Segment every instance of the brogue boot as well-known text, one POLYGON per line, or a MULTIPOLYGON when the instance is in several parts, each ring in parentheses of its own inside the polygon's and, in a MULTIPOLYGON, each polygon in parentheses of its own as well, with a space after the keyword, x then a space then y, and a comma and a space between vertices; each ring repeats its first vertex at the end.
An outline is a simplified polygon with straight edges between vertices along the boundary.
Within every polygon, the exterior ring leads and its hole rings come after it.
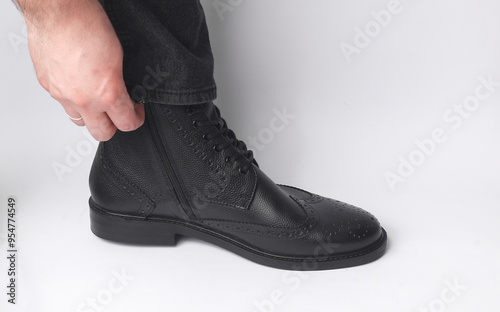
POLYGON ((211 103, 197 105, 181 106, 146 103, 146 122, 138 130, 130 132, 117 132, 111 140, 100 144, 91 170, 90 181, 91 196, 90 200, 91 228, 95 235, 108 240, 135 244, 158 245, 175 245, 178 236, 194 237, 222 247, 252 261, 272 267, 290 270, 319 270, 349 267, 368 263, 382 256, 386 247, 387 235, 374 216, 359 208, 292 187, 276 184, 262 172, 252 154, 228 127, 216 106, 211 103))

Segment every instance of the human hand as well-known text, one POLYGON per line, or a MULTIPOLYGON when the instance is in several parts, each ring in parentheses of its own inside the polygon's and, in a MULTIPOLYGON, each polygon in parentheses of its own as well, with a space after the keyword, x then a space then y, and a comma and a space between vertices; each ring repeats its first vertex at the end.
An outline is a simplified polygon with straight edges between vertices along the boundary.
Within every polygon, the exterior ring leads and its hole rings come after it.
MULTIPOLYGON (((144 105, 134 103, 127 92, 123 78, 122 68, 123 64, 123 50, 109 19, 104 10, 97 0, 50 0, 56 7, 43 9, 43 14, 30 15, 25 13, 28 29, 28 42, 30 54, 40 83, 63 107, 75 124, 87 127, 92 136, 99 141, 108 141, 118 129, 124 131, 133 131, 144 123, 144 105)), ((39 1, 45 5, 52 6, 44 1, 39 1)))

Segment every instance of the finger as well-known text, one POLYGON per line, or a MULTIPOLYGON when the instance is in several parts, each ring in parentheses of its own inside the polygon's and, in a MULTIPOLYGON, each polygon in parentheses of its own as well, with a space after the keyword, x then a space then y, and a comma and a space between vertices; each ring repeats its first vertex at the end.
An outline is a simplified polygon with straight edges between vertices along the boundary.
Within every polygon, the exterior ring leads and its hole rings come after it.
POLYGON ((117 129, 106 113, 93 113, 89 112, 88 114, 84 113, 83 118, 84 122, 88 129, 90 134, 98 141, 107 141, 112 138, 115 133, 117 129))
POLYGON ((119 130, 124 131, 132 131, 137 129, 143 124, 145 119, 144 104, 135 104, 132 100, 128 95, 124 98, 123 102, 113 106, 109 109, 106 112, 109 117, 113 123, 119 130))
POLYGON ((61 105, 62 105, 64 109, 68 119, 75 124, 79 126, 85 126, 85 123, 83 118, 82 115, 72 108, 72 105, 65 101, 59 101, 61 105))
POLYGON ((81 115, 75 111, 76 112, 66 112, 67 116, 70 120, 72 122, 76 125, 79 126, 85 126, 85 122, 82 115, 81 115))

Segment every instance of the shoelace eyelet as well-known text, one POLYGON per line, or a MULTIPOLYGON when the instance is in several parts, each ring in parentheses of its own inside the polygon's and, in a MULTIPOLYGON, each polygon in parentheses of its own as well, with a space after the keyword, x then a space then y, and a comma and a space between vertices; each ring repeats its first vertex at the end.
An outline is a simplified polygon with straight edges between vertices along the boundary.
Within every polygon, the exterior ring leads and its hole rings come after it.
POLYGON ((193 128, 201 128, 210 127, 211 133, 199 133, 203 135, 203 139, 207 141, 212 141, 216 138, 223 137, 227 140, 217 140, 219 144, 215 144, 213 148, 215 152, 220 153, 227 148, 233 146, 237 149, 230 151, 230 156, 224 161, 232 165, 237 162, 241 165, 239 170, 241 174, 247 174, 253 162, 258 166, 255 161, 252 152, 248 150, 244 142, 238 141, 233 131, 229 129, 226 122, 220 115, 219 111, 215 106, 216 114, 215 118, 205 118, 208 116, 202 116, 202 106, 186 107, 185 110, 187 114, 193 112, 193 116, 199 113, 202 118, 201 120, 192 120, 193 128))
POLYGON ((248 170, 242 170, 244 169, 240 167, 239 169, 238 169, 240 174, 246 175, 248 172, 248 170))

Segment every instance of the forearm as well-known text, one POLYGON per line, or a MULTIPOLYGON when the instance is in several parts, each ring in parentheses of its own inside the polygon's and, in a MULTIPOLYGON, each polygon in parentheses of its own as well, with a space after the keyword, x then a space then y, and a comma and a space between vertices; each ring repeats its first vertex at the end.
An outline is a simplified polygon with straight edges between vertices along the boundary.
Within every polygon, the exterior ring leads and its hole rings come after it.
POLYGON ((129 96, 123 77, 123 50, 110 20, 101 4, 96 0, 16 0, 25 18, 28 29, 28 46, 38 79, 42 87, 48 91, 53 98, 61 103, 67 113, 77 125, 87 127, 96 140, 103 141, 109 140, 117 130, 128 131, 137 129, 144 122, 144 105, 136 105, 129 96))
POLYGON ((49 26, 53 21, 57 20, 59 22, 77 14, 84 17, 86 12, 90 11, 88 9, 98 4, 98 0, 12 0, 16 6, 23 14, 27 23, 36 26, 37 28, 49 26))

